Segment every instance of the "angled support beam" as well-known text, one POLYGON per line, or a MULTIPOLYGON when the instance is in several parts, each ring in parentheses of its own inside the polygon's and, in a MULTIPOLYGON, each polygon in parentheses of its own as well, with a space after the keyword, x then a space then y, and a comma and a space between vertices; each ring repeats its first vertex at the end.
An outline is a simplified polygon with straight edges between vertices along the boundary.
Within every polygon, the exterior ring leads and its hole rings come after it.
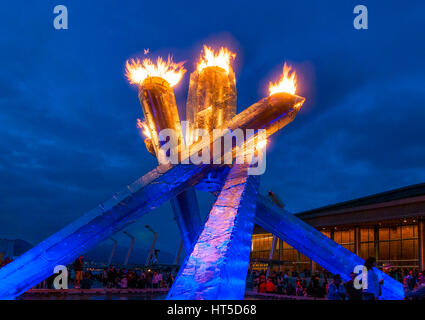
MULTIPOLYGON (((340 274, 342 279, 346 281, 350 280, 350 274, 357 265, 364 265, 364 260, 327 237, 313 227, 309 225, 294 215, 280 208, 263 196, 259 195, 257 205, 257 209, 255 218, 255 222, 266 230, 277 236, 284 241, 306 256, 334 274, 340 274)), ((389 276, 377 269, 375 271, 379 272, 384 280, 384 284, 382 288, 382 299, 391 300, 399 300, 404 298, 404 291, 401 283, 398 282, 389 276)))
POLYGON ((136 221, 140 217, 154 209, 204 178, 213 167, 209 165, 163 165, 156 168, 133 183, 107 201, 48 238, 6 266, 0 269, 0 299, 13 299, 53 274, 56 265, 66 265, 73 261, 81 254, 89 250, 115 233, 125 228, 136 221))
MULTIPOLYGON (((151 171, 104 203, 69 225, 51 236, 0 270, 0 299, 13 299, 51 275, 57 265, 67 265, 80 255, 136 221, 136 220, 205 178, 209 172, 221 166, 212 164, 221 159, 222 155, 213 154, 210 164, 196 164, 161 165, 151 171)), ((230 131, 238 129, 244 130, 251 129, 256 132, 261 129, 267 129, 267 136, 272 135, 294 120, 305 98, 285 93, 278 93, 261 100, 247 108, 232 119, 228 125, 230 131)), ((196 154, 205 147, 202 141, 190 147, 190 154, 196 154)), ((210 150, 214 150, 215 140, 210 145, 210 150)))
POLYGON ((175 198, 170 201, 172 208, 174 212, 176 221, 179 228, 184 248, 186 253, 190 252, 191 246, 196 240, 199 234, 201 227, 201 220, 199 208, 195 190, 192 186, 180 194, 175 198))
POLYGON ((130 234, 126 231, 123 231, 123 233, 127 235, 131 240, 131 241, 126 257, 124 261, 124 265, 127 265, 133 248, 134 246, 135 241, 135 237, 130 234))
POLYGON ((158 233, 153 230, 149 225, 145 225, 145 228, 149 230, 153 235, 153 238, 151 246, 150 251, 146 260, 146 266, 148 266, 150 264, 154 253, 155 245, 158 235, 158 233))
POLYGON ((177 251, 174 261, 174 265, 178 265, 178 264, 180 257, 181 252, 183 245, 183 240, 181 240, 180 244, 177 251))
POLYGON ((223 188, 214 204, 203 229, 192 251, 185 260, 167 298, 172 299, 185 300, 194 299, 198 300, 233 299, 243 299, 245 290, 245 283, 249 262, 250 247, 259 181, 259 176, 251 176, 247 174, 248 165, 235 165, 230 171, 223 188))
POLYGON ((109 257, 108 262, 108 266, 110 266, 114 255, 115 253, 118 242, 113 238, 110 238, 110 240, 114 242, 114 244, 109 257))
POLYGON ((269 261, 267 270, 266 274, 266 278, 268 278, 270 274, 272 266, 271 262, 273 259, 274 253, 276 246, 276 245, 278 238, 274 235, 273 235, 271 247, 269 255, 269 261))

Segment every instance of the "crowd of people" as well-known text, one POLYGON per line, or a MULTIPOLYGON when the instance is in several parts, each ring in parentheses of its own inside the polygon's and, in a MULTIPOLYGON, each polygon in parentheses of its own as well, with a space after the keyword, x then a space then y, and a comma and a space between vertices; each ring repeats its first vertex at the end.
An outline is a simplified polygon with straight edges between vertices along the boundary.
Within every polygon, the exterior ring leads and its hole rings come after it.
MULTIPOLYGON (((359 289, 355 286, 356 273, 350 273, 350 280, 344 283, 339 274, 333 275, 325 271, 319 273, 309 274, 307 270, 304 274, 294 272, 290 275, 289 271, 277 272, 271 272, 267 275, 264 271, 249 271, 247 278, 247 289, 256 291, 260 293, 269 293, 303 297, 326 298, 330 300, 372 300, 379 299, 381 292, 381 287, 384 283, 380 273, 373 271, 377 261, 372 256, 364 262, 367 269, 367 288, 359 289)), ((138 289, 157 288, 170 288, 176 276, 176 271, 144 268, 119 268, 112 266, 101 269, 87 268, 84 264, 83 257, 79 257, 68 269, 68 281, 69 287, 85 289, 96 288, 119 288, 123 289, 132 288, 138 289)), ((421 272, 413 269, 385 268, 384 272, 398 281, 402 282, 406 292, 411 292, 420 288, 425 294, 425 271, 421 272)), ((53 281, 57 274, 54 274, 36 287, 38 288, 53 288, 53 281)), ((0 260, 0 268, 11 262, 9 258, 0 260)))
MULTIPOLYGON (((269 293, 293 296, 321 298, 326 298, 330 300, 373 300, 378 299, 381 295, 381 288, 384 282, 380 274, 373 269, 376 265, 376 261, 372 256, 365 261, 365 266, 367 270, 367 287, 359 288, 355 284, 356 273, 350 273, 350 280, 344 283, 340 275, 338 274, 332 276, 327 272, 318 273, 311 275, 309 279, 296 273, 289 276, 289 271, 279 272, 272 272, 267 276, 264 271, 257 271, 249 272, 247 282, 250 289, 255 290, 260 293, 269 293)), ((424 272, 420 272, 412 270, 390 269, 386 269, 385 272, 402 283, 406 291, 412 291, 425 286, 425 281, 424 272)), ((359 283, 363 282, 359 279, 359 283)))
POLYGON ((96 279, 105 288, 119 288, 123 289, 132 288, 137 288, 141 289, 150 288, 170 288, 174 280, 174 275, 170 272, 160 272, 160 270, 143 270, 121 269, 110 267, 102 272, 93 275, 90 271, 86 271, 81 285, 81 289, 92 284, 91 283, 87 284, 84 279, 96 279))
POLYGON ((309 280, 304 276, 297 275, 294 277, 289 276, 289 271, 281 272, 272 272, 267 276, 264 271, 254 271, 248 275, 248 286, 260 293, 273 293, 294 296, 307 296, 319 298, 325 298, 327 291, 327 280, 326 275, 324 278, 317 274, 312 275, 309 280))
POLYGON ((7 257, 6 258, 2 259, 4 258, 0 259, 0 268, 1 268, 13 261, 11 258, 7 257))
MULTIPOLYGON (((79 257, 74 263, 68 266, 68 288, 88 289, 95 288, 143 289, 154 288, 170 288, 175 278, 175 273, 170 270, 165 271, 160 269, 140 268, 120 268, 112 266, 104 268, 97 268, 85 267, 83 257, 79 257)), ((55 274, 50 277, 38 285, 37 288, 44 288, 53 289, 53 282, 57 274, 55 274)))

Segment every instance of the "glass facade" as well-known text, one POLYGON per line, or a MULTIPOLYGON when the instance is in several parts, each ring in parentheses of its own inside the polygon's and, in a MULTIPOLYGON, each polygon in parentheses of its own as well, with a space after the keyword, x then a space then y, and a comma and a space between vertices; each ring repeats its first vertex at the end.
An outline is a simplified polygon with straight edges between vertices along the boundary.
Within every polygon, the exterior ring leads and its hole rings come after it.
MULTIPOLYGON (((289 270, 301 272, 305 269, 310 269, 310 259, 300 253, 295 249, 286 243, 279 239, 277 240, 273 256, 273 260, 279 260, 284 263, 280 266, 280 270, 289 270)), ((252 238, 251 255, 251 259, 250 268, 253 270, 263 270, 267 269, 267 262, 262 260, 268 260, 270 256, 270 251, 272 244, 273 236, 270 234, 254 234, 252 238)), ((279 270, 279 266, 275 265, 271 269, 276 271, 279 270)))
MULTIPOLYGON (((365 259, 370 256, 377 257, 378 265, 390 265, 401 268, 418 268, 419 264, 419 250, 418 245, 419 241, 417 224, 408 224, 410 225, 380 226, 366 226, 358 227, 358 251, 359 256, 365 259)), ((302 272, 306 270, 310 270, 310 260, 280 239, 276 244, 275 250, 273 256, 273 260, 279 260, 283 262, 280 267, 276 264, 272 266, 272 270, 285 270, 302 272)), ((252 238, 251 257, 251 262, 250 267, 254 270, 266 270, 273 238, 272 234, 254 234, 252 238)), ((338 228, 331 230, 321 230, 322 233, 351 251, 356 253, 356 227, 340 229, 338 228)), ((316 265, 315 270, 322 271, 321 267, 316 265)))
POLYGON ((395 266, 410 268, 418 266, 419 257, 418 256, 419 252, 418 243, 418 225, 407 225, 399 227, 379 228, 379 262, 387 264, 391 264, 395 266))
POLYGON ((374 227, 364 227, 360 228, 360 237, 359 252, 359 256, 365 259, 371 256, 375 257, 374 235, 374 227))

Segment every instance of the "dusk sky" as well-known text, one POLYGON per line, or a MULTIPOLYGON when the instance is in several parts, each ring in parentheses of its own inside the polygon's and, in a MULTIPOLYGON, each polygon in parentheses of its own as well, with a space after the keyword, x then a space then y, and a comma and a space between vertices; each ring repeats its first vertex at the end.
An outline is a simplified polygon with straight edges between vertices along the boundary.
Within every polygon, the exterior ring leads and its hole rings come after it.
MULTIPOLYGON (((194 69, 204 43, 215 47, 226 45, 237 54, 234 67, 236 74, 239 112, 266 95, 268 83, 278 79, 285 60, 296 69, 299 80, 297 93, 307 99, 295 121, 270 140, 266 173, 261 179, 261 192, 273 190, 282 198, 288 210, 297 212, 425 181, 425 1, 419 1, 250 1, 129 1, 41 1, 3 1, 0 13, 0 238, 21 238, 35 244, 68 224, 153 168, 157 161, 148 153, 136 127, 136 119, 143 117, 135 87, 129 85, 124 75, 124 62, 131 57, 144 57, 143 50, 150 48, 149 57, 173 55, 175 61, 186 61, 187 73, 175 90, 179 107, 184 108, 190 72, 194 69), (353 8, 360 3, 368 6, 369 30, 355 30, 353 8), (68 30, 55 30, 53 8, 60 4, 68 6, 68 30)), ((152 237, 143 225, 148 224, 159 232, 158 248, 172 253, 178 248, 180 236, 168 202, 127 229, 137 237, 136 247, 148 247, 152 237)), ((212 200, 210 196, 199 194, 203 215, 207 213, 212 200)), ((122 243, 129 242, 125 236, 117 236, 122 243)))

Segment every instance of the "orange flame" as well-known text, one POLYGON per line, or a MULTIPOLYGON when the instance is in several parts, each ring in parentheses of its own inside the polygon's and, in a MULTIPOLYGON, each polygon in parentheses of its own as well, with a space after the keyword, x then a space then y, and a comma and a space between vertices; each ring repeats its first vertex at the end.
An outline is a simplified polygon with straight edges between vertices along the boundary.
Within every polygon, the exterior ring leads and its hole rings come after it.
POLYGON ((285 63, 284 65, 282 77, 278 83, 274 83, 270 82, 269 87, 269 95, 272 95, 279 92, 286 92, 291 94, 295 94, 297 85, 296 76, 296 74, 294 70, 285 63))
POLYGON ((160 77, 167 81, 172 87, 176 85, 181 79, 186 71, 183 66, 184 62, 174 63, 171 57, 169 56, 167 62, 160 57, 157 58, 156 64, 154 64, 148 57, 142 61, 138 59, 131 59, 126 61, 126 76, 131 84, 141 84, 146 78, 151 77, 160 77))
POLYGON ((152 138, 151 133, 148 126, 145 121, 141 121, 140 119, 137 119, 137 128, 142 129, 142 132, 145 137, 149 139, 151 139, 152 138))
POLYGON ((198 72, 201 72, 204 68, 208 67, 215 66, 219 67, 223 69, 228 73, 230 68, 230 63, 236 56, 236 54, 230 51, 226 47, 221 47, 218 53, 215 53, 213 49, 205 45, 204 46, 204 56, 201 55, 200 60, 197 66, 198 72))

